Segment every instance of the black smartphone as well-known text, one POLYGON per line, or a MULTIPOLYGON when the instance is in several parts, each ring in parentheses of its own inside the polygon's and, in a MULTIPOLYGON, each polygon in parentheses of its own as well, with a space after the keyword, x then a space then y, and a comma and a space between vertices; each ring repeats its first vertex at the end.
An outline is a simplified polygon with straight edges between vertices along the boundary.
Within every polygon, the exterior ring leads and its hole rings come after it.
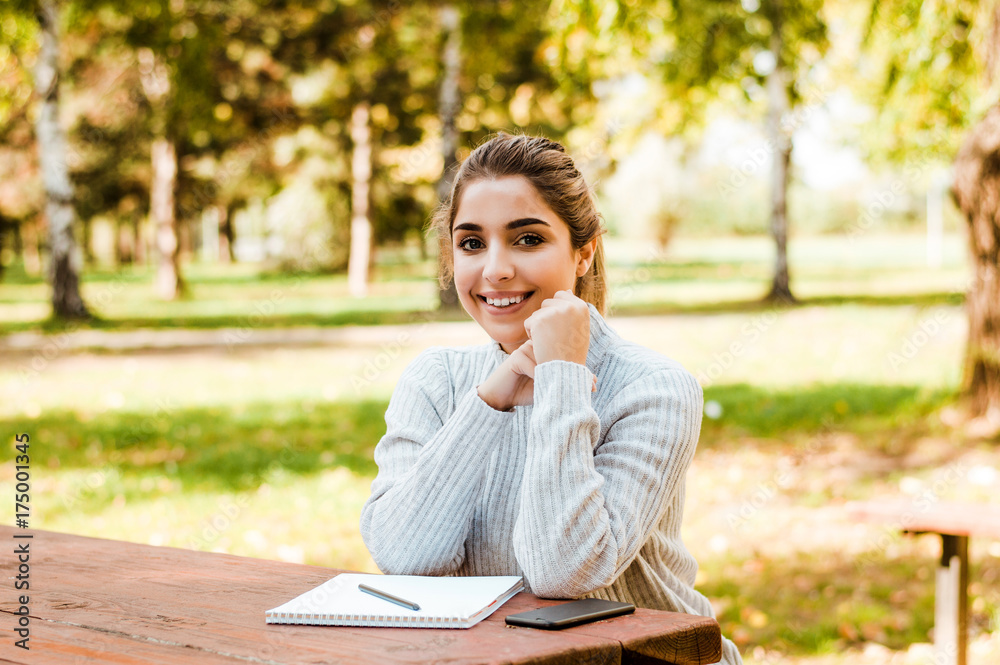
POLYGON ((617 602, 600 599, 582 599, 507 616, 504 621, 509 625, 555 630, 634 612, 635 606, 630 603, 617 602))

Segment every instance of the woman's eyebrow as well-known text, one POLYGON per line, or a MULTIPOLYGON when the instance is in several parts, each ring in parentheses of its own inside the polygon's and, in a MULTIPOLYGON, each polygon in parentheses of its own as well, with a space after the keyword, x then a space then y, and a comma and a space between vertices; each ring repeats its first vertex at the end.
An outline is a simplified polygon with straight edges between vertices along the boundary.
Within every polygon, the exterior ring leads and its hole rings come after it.
MULTIPOLYGON (((507 223, 506 230, 512 230, 526 226, 539 224, 547 226, 551 226, 547 222, 534 218, 521 218, 507 223)), ((465 230, 476 232, 483 232, 483 227, 477 224, 471 223, 465 223, 455 226, 454 231, 465 230)))

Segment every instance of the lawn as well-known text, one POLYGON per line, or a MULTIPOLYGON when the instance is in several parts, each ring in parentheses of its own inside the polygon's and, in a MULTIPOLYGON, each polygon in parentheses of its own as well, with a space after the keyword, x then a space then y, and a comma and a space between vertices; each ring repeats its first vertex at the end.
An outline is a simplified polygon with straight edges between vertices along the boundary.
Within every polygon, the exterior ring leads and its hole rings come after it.
MULTIPOLYGON (((992 501, 1000 487, 999 442, 969 440, 946 424, 958 382, 966 326, 960 305, 964 270, 960 245, 951 239, 943 268, 931 271, 922 263, 920 238, 870 238, 871 246, 804 240, 791 267, 805 304, 788 309, 753 304, 767 273, 767 246, 758 239, 679 240, 658 263, 632 251, 633 260, 614 264, 612 300, 620 305, 608 320, 621 335, 678 359, 705 384, 706 412, 698 452, 688 478, 684 540, 700 564, 698 588, 713 600, 724 632, 742 646, 748 663, 919 663, 927 657, 937 544, 933 537, 906 537, 845 520, 842 507, 847 500, 899 497, 992 501), (889 245, 899 251, 894 262, 879 259, 889 245)), ((312 276, 301 282, 298 315, 284 298, 273 325, 333 324, 335 311, 346 312, 343 323, 394 322, 333 346, 230 348, 122 353, 62 351, 32 370, 32 354, 0 356, 0 415, 7 433, 28 432, 32 440, 33 526, 52 530, 376 572, 357 531, 358 517, 375 473, 371 452, 385 428, 382 417, 398 375, 421 350, 433 344, 479 344, 487 339, 472 322, 403 324, 415 303, 433 304, 433 285, 388 264, 397 276, 376 289, 389 305, 364 319, 358 304, 343 297, 342 278, 312 276)), ((996 662, 1000 652, 1000 543, 972 539, 972 663, 996 662)), ((175 305, 174 315, 206 326, 229 325, 284 278, 259 281, 249 274, 197 278, 205 298, 229 310, 213 309, 196 299, 175 305)), ((0 315, 21 310, 23 319, 4 319, 8 331, 39 327, 37 286, 28 281, 0 287, 0 315)), ((106 308, 108 328, 170 326, 172 317, 141 294, 149 285, 135 280, 135 310, 106 308)), ((12 487, 13 460, 0 465, 2 485, 12 487)))

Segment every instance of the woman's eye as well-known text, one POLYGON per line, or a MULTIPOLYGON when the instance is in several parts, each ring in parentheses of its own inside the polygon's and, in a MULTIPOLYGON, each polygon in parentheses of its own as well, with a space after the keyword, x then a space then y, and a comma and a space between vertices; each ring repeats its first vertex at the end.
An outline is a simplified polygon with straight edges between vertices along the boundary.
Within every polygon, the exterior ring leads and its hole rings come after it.
MULTIPOLYGON (((482 243, 478 238, 468 237, 457 243, 457 246, 462 249, 469 251, 473 251, 482 248, 482 243), (476 245, 472 246, 468 243, 476 243, 476 245)), ((515 243, 531 247, 536 246, 544 242, 542 238, 541 237, 531 234, 520 237, 515 243), (521 242, 526 240, 530 242, 524 243, 521 242)))

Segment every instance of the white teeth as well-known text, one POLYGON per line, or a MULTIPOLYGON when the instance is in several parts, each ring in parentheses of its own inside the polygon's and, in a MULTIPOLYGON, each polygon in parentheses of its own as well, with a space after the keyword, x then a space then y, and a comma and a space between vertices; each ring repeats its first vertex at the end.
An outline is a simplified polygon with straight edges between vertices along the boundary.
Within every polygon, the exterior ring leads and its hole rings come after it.
POLYGON ((520 302, 524 299, 524 295, 513 298, 514 299, 508 298, 499 299, 495 300, 488 297, 486 299, 487 303, 499 307, 505 307, 511 304, 516 304, 520 302))

